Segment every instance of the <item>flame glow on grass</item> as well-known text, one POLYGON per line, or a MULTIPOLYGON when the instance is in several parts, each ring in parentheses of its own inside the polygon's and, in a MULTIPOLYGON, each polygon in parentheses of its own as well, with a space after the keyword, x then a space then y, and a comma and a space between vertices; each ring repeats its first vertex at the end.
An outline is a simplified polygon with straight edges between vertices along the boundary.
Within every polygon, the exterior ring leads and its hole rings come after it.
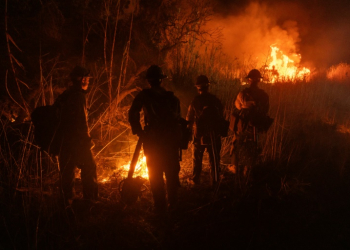
MULTIPOLYGON (((144 156, 140 157, 135 167, 134 176, 140 176, 143 178, 149 179, 148 178, 148 170, 146 162, 146 156, 143 155, 143 153, 141 154, 144 156)), ((130 165, 130 161, 129 163, 121 166, 120 168, 126 171, 122 171, 126 173, 126 174, 122 176, 127 178, 130 165)))
POLYGON ((338 82, 349 82, 350 80, 350 64, 344 63, 339 63, 338 65, 334 65, 330 67, 327 71, 327 78, 330 80, 338 82))
MULTIPOLYGON (((111 181, 112 178, 117 176, 122 178, 127 178, 129 169, 131 161, 128 161, 128 162, 120 166, 116 162, 116 168, 108 173, 104 173, 99 182, 105 183, 111 181)), ((140 155, 138 161, 135 167, 134 176, 133 174, 134 177, 139 176, 143 178, 148 179, 148 171, 146 161, 146 157, 143 152, 141 150, 140 155)))
POLYGON ((271 52, 270 56, 271 60, 267 67, 267 71, 269 75, 269 80, 272 84, 278 81, 308 81, 310 80, 310 69, 303 67, 304 68, 299 67, 298 63, 301 58, 301 54, 296 54, 290 55, 296 59, 292 59, 286 55, 277 47, 271 45, 271 52))

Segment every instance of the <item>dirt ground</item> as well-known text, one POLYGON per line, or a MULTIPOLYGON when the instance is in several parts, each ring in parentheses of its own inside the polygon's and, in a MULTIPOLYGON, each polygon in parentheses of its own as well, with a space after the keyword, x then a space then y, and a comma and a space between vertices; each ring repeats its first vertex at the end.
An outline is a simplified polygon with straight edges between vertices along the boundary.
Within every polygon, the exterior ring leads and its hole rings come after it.
MULTIPOLYGON (((53 183, 50 192, 41 193, 34 190, 17 191, 14 197, 8 197, 2 189, 1 210, 1 238, 0 249, 177 249, 308 249, 350 249, 350 224, 348 190, 343 184, 329 182, 319 186, 308 183, 293 183, 292 180, 283 184, 279 174, 267 166, 261 166, 255 175, 262 177, 254 181, 248 181, 244 188, 245 179, 224 165, 220 185, 215 189, 211 188, 207 158, 204 159, 203 181, 200 186, 193 186, 189 181, 191 174, 190 150, 185 152, 180 176, 179 203, 177 210, 162 216, 157 215, 153 212, 151 192, 147 188, 136 203, 129 206, 120 201, 119 185, 121 178, 112 178, 107 182, 99 183, 100 200, 94 204, 78 198, 68 207, 61 206, 53 183)), ((76 179, 76 191, 79 196, 81 184, 79 179, 76 179)), ((223 164, 228 159, 223 158, 223 164)), ((144 183, 149 188, 149 182, 144 183)))

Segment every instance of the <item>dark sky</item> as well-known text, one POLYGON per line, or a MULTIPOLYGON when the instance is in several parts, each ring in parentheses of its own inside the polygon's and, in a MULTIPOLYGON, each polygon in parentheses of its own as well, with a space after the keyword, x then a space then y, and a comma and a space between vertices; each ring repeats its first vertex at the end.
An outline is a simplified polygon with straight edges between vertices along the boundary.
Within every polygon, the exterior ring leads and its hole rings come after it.
MULTIPOLYGON (((321 67, 324 66, 330 66, 342 62, 350 63, 350 0, 310 0, 304 1, 300 0, 292 1, 267 0, 265 1, 255 1, 266 7, 266 16, 274 19, 277 25, 280 25, 283 29, 283 24, 288 20, 296 21, 299 34, 298 51, 302 56, 302 62, 310 62, 315 66, 321 67)), ((229 17, 240 15, 252 1, 236 0, 216 0, 215 12, 221 16, 229 17)))

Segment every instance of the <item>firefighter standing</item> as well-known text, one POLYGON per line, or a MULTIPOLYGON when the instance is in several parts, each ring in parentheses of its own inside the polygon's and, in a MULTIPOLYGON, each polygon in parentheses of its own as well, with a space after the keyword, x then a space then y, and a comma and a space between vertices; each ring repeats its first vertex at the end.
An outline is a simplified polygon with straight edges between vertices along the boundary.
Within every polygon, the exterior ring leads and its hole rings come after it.
POLYGON ((180 104, 178 98, 174 96, 173 92, 167 91, 160 86, 165 77, 160 67, 156 65, 152 65, 147 71, 146 77, 151 88, 143 89, 135 98, 129 111, 129 120, 133 134, 137 134, 142 141, 147 163, 149 178, 154 201, 155 213, 165 213, 168 204, 170 209, 175 208, 177 201, 177 191, 180 184, 179 179, 180 164, 179 163, 179 148, 181 131, 179 128, 179 120, 181 119, 180 104), (140 121, 140 113, 143 109, 145 126, 143 130, 140 121), (165 174, 168 200, 167 202, 164 186, 163 172, 165 174))
POLYGON ((218 180, 220 169, 220 161, 221 139, 219 129, 215 128, 223 118, 223 106, 220 100, 214 95, 209 92, 209 79, 204 75, 199 75, 195 84, 199 94, 193 100, 189 107, 186 119, 189 123, 190 130, 194 129, 193 144, 193 175, 192 179, 195 184, 200 184, 200 177, 202 169, 202 162, 205 148, 209 154, 209 159, 211 168, 212 184, 215 185, 218 180), (207 112, 207 116, 203 114, 207 112))
POLYGON ((257 69, 253 69, 248 73, 247 77, 250 86, 239 92, 235 101, 235 108, 239 114, 240 124, 234 130, 235 134, 233 142, 232 153, 232 163, 240 172, 239 164, 244 166, 244 175, 246 174, 247 170, 255 164, 258 153, 258 133, 267 131, 273 120, 267 116, 269 109, 269 97, 266 92, 258 87, 258 85, 262 78, 261 74, 257 69))
POLYGON ((72 71, 70 75, 73 85, 67 90, 62 93, 57 99, 54 105, 58 105, 60 110, 59 114, 60 120, 58 130, 60 140, 59 145, 59 153, 58 157, 60 170, 61 187, 65 202, 74 198, 74 189, 75 167, 81 168, 81 177, 83 188, 83 198, 89 200, 94 200, 98 198, 98 191, 96 169, 96 165, 91 150, 91 139, 88 132, 87 115, 86 99, 85 95, 89 85, 89 70, 77 65, 72 71))

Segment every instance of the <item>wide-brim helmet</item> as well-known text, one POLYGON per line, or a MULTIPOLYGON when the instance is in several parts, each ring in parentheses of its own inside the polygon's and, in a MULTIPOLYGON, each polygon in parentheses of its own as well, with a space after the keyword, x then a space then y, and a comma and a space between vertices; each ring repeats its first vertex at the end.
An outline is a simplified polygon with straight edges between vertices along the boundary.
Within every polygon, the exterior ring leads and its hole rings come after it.
POLYGON ((198 88, 208 87, 210 83, 210 82, 207 76, 203 75, 199 75, 201 76, 198 76, 196 81, 195 86, 198 88))
POLYGON ((146 79, 150 80, 157 79, 163 79, 168 77, 164 74, 163 73, 162 69, 157 65, 151 65, 148 69, 146 75, 146 79))
POLYGON ((71 71, 70 75, 71 79, 75 79, 79 77, 85 77, 89 76, 90 72, 90 70, 89 70, 84 67, 81 66, 77 66, 71 71))
POLYGON ((246 77, 247 78, 255 79, 259 78, 263 78, 259 70, 255 69, 254 69, 250 71, 246 77))

